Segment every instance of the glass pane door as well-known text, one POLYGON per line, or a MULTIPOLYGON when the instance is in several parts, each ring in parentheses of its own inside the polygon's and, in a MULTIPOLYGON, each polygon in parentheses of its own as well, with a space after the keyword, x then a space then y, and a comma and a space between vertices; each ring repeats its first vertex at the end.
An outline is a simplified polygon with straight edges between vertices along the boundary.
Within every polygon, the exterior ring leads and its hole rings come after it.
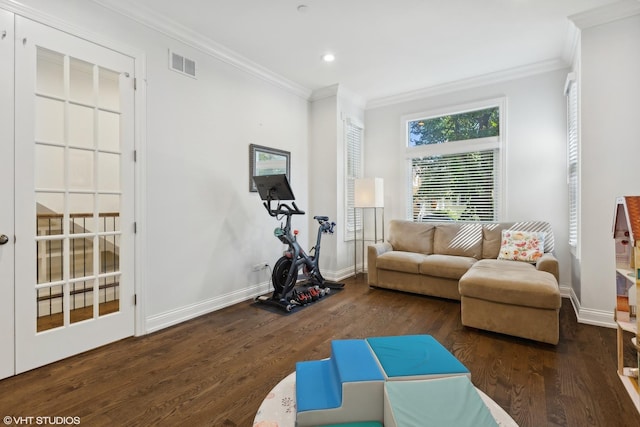
POLYGON ((133 154, 133 58, 23 18, 16 17, 16 36, 21 42, 16 45, 16 65, 21 71, 16 77, 16 235, 21 236, 16 245, 16 367, 19 372, 134 334, 133 303, 133 201, 134 175, 133 154))
POLYGON ((120 189, 120 132, 119 73, 61 53, 38 47, 35 102, 35 144, 36 172, 35 185, 37 294, 37 332, 43 331, 102 316, 119 311, 119 291, 120 189))

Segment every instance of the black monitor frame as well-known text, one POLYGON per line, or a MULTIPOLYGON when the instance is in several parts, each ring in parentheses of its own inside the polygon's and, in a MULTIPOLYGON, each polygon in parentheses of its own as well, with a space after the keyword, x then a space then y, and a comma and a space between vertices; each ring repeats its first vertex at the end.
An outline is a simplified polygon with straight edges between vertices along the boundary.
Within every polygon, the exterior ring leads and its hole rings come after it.
POLYGON ((294 196, 287 178, 286 174, 280 174, 276 175, 269 175, 253 176, 253 179, 261 199, 266 201, 277 200, 283 201, 284 200, 295 200, 295 196, 294 196))

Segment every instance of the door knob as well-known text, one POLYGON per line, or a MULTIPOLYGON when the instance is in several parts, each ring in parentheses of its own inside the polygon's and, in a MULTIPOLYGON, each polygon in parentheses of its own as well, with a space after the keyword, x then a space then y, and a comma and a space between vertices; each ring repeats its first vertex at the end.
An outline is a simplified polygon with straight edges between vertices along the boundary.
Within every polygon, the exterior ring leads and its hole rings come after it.
POLYGON ((1 235, 0 236, 0 245, 4 245, 5 244, 9 241, 9 237, 3 234, 1 235))

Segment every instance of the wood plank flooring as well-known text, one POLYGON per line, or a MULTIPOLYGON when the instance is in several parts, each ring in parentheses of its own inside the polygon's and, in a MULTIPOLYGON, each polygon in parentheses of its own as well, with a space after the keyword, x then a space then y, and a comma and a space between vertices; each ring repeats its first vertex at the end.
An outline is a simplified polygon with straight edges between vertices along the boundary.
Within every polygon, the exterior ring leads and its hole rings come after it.
MULTIPOLYGON (((578 324, 569 300, 564 299, 561 314, 561 339, 558 347, 462 327, 460 320, 460 307, 458 302, 369 288, 361 276, 347 281, 346 288, 338 294, 289 316, 271 313, 244 302, 140 338, 131 338, 4 380, 0 382, 0 416, 26 417, 47 416, 80 417, 81 426, 251 426, 260 403, 274 385, 294 370, 296 361, 329 357, 331 340, 397 334, 432 334, 471 370, 473 383, 497 402, 523 427, 560 426, 640 426, 640 417, 616 375, 615 330, 578 324)), ((631 361, 636 356, 630 353, 624 356, 631 361)))

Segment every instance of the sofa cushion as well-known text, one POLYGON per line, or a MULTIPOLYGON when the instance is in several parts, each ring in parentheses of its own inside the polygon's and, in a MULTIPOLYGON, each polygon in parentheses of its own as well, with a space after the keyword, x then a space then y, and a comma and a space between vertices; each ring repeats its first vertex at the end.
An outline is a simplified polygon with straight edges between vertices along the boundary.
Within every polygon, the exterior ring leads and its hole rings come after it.
POLYGON ((527 272, 535 271, 536 267, 532 264, 524 262, 503 260, 493 259, 484 259, 476 262, 474 266, 478 268, 483 268, 502 269, 511 271, 512 270, 519 270, 527 272))
POLYGON ((489 301, 493 301, 507 304, 548 309, 559 309, 561 305, 561 297, 556 279, 552 274, 536 270, 534 266, 520 261, 492 260, 480 260, 459 280, 459 290, 461 295, 489 301))
POLYGON ((501 236, 502 231, 509 228, 513 223, 491 223, 483 226, 483 237, 482 258, 487 259, 497 259, 500 252, 501 242, 502 241, 501 236))
POLYGON ((419 270, 421 274, 457 280, 461 278, 477 260, 473 257, 469 257, 446 255, 434 254, 429 256, 423 261, 420 264, 419 270))
POLYGON ((550 224, 543 221, 524 221, 520 222, 484 223, 482 231, 483 235, 482 254, 482 258, 487 259, 496 259, 499 255, 501 244, 501 232, 506 229, 528 231, 539 231, 545 233, 545 239, 544 252, 547 253, 553 252, 554 248, 554 236, 550 224))
POLYGON ((520 261, 534 263, 538 261, 544 253, 544 241, 545 233, 541 232, 536 232, 513 230, 502 230, 502 242, 498 259, 520 261))
POLYGON ((396 251, 414 252, 416 253, 429 254, 433 253, 433 239, 435 226, 433 224, 416 222, 405 220, 391 220, 389 224, 389 242, 396 251))
POLYGON ((418 274, 420 265, 427 257, 427 255, 410 252, 398 251, 392 251, 383 254, 377 257, 376 265, 378 269, 393 270, 403 272, 418 274))
POLYGON ((482 255, 482 224, 478 223, 439 223, 436 227, 434 237, 433 254, 451 255, 470 257, 480 259, 482 255))

